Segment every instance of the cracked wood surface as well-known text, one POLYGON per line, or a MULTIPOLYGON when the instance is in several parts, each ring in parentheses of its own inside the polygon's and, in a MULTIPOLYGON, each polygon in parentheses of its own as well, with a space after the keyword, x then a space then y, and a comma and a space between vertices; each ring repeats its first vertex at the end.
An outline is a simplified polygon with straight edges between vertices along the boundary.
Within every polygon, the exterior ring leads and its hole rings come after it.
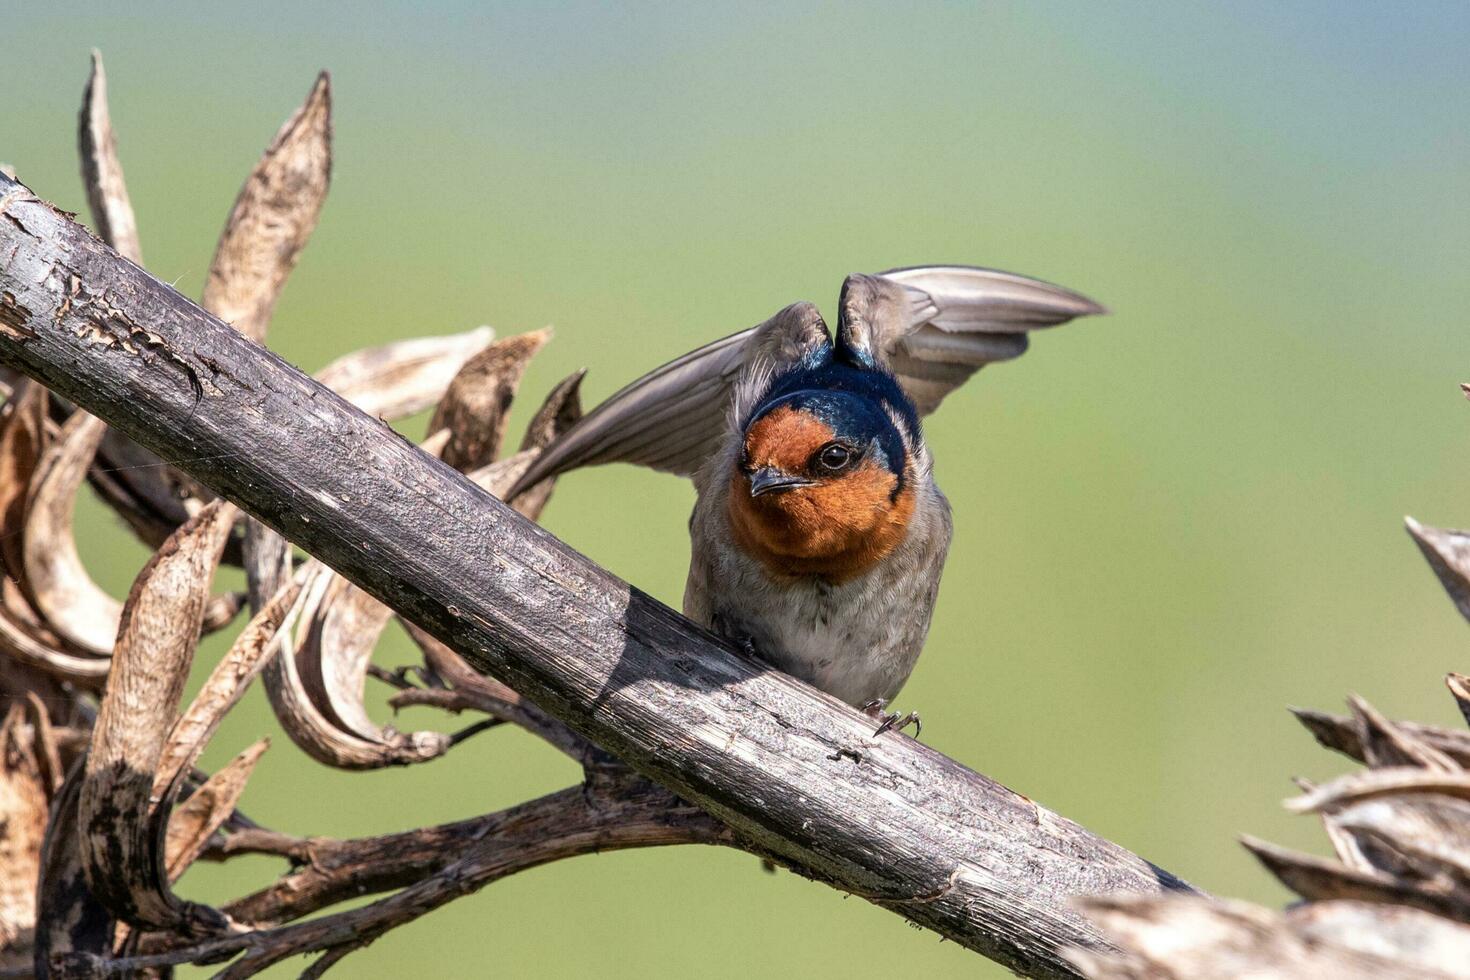
POLYGON ((873 737, 870 720, 813 689, 751 661, 522 518, 458 474, 115 253, 23 186, 0 175, 0 361, 42 381, 236 503, 620 759, 721 819, 750 844, 802 873, 874 902, 1027 975, 1073 976, 1062 948, 1107 946, 1099 931, 1070 905, 1080 895, 1188 890, 1188 886, 1142 859, 906 736, 873 737))

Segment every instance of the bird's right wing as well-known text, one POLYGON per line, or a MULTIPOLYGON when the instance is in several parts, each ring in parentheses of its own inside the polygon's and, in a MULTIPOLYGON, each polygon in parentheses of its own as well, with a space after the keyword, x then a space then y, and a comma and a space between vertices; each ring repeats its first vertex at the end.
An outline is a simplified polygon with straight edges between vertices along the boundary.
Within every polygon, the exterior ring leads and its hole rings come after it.
POLYGON ((714 342, 681 357, 632 382, 599 405, 553 443, 506 494, 507 501, 539 481, 577 467, 614 462, 630 462, 689 477, 718 450, 728 430, 728 414, 734 386, 749 368, 754 371, 794 362, 815 346, 829 342, 827 328, 815 306, 807 302, 790 305, 762 324, 714 342))

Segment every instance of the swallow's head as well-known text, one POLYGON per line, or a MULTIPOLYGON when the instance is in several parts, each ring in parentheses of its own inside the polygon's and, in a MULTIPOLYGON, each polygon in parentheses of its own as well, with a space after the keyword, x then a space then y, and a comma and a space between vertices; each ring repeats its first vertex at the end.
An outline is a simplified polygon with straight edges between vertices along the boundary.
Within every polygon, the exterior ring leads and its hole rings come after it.
POLYGON ((729 488, 729 510, 736 546, 760 559, 774 572, 792 576, 818 576, 838 582, 863 573, 887 556, 902 539, 914 507, 917 477, 908 444, 917 436, 907 432, 911 420, 873 392, 828 387, 779 392, 754 411, 744 428, 741 450, 729 488))

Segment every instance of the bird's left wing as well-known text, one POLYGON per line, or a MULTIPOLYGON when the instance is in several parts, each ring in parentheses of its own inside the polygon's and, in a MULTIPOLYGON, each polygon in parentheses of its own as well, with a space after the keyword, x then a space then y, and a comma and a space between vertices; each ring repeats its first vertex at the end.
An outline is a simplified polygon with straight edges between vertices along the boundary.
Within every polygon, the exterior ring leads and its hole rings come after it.
POLYGON ((944 397, 987 364, 1013 359, 1026 351, 1029 331, 1062 324, 1076 317, 1104 313, 1106 308, 1077 293, 1044 281, 990 269, 950 265, 895 269, 873 276, 853 275, 844 283, 838 329, 840 342, 868 352, 876 362, 893 372, 921 415, 932 414, 944 397))
POLYGON ((728 429, 727 416, 735 384, 749 368, 759 371, 764 364, 774 369, 800 358, 810 347, 831 342, 818 309, 806 302, 786 307, 764 323, 706 345, 643 376, 612 395, 549 446, 505 496, 509 500, 541 480, 580 466, 614 462, 630 462, 690 477, 718 450, 728 429))

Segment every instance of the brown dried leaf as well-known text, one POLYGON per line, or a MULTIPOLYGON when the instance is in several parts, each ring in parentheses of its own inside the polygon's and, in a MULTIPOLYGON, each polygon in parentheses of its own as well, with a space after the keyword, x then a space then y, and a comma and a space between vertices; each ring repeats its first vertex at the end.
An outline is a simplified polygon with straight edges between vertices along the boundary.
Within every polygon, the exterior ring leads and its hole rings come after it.
POLYGON ((216 249, 202 297, 202 306, 253 340, 263 343, 279 293, 316 225, 329 186, 331 166, 331 107, 329 74, 322 71, 303 105, 282 126, 245 182, 235 202, 216 249))
POLYGON ((81 856, 90 887, 99 900, 117 916, 136 926, 170 929, 195 937, 225 928, 227 920, 215 910, 177 899, 162 876, 162 826, 157 816, 160 804, 152 789, 169 731, 174 725, 183 688, 193 658, 214 572, 238 511, 230 504, 215 500, 172 536, 144 568, 133 585, 122 617, 111 672, 94 731, 80 795, 81 856))
MULTIPOLYGON (((1361 762, 1366 761, 1360 732, 1355 719, 1307 709, 1291 708, 1292 713, 1312 734, 1321 745, 1361 762)), ((1410 734, 1416 740, 1433 748, 1453 760, 1462 767, 1470 765, 1470 733, 1403 721, 1395 721, 1397 730, 1410 734)))
POLYGON ((391 421, 411 415, 435 404, 464 363, 493 341, 495 331, 487 325, 459 334, 411 339, 365 349, 343 356, 316 373, 316 379, 370 415, 391 421))
POLYGON ((492 462, 498 455, 504 436, 509 411, 528 363, 550 338, 552 332, 548 328, 497 341, 466 362, 449 385, 437 406, 428 428, 431 434, 447 428, 451 436, 440 457, 444 462, 461 471, 472 470, 492 462))
MULTIPOLYGON (((267 693, 278 719, 296 745, 317 761, 343 769, 370 769, 423 762, 443 754, 451 745, 452 737, 440 733, 422 732, 405 734, 384 728, 379 739, 369 739, 346 730, 325 714, 309 693, 297 655, 306 640, 299 635, 293 643, 283 633, 283 649, 266 664, 263 677, 267 693)), ((304 624, 312 622, 335 575, 317 561, 307 563, 297 574, 303 582, 304 624)), ((319 692, 322 686, 318 679, 315 684, 319 692)))
POLYGON ((251 683, 264 667, 266 661, 279 647, 279 637, 301 593, 300 581, 289 581, 251 620, 216 666, 188 708, 171 729, 156 769, 153 791, 157 796, 192 767, 225 716, 239 701, 251 683))
POLYGON ((1285 886, 1308 900, 1319 901, 1344 899, 1413 907, 1461 921, 1470 921, 1470 893, 1460 888, 1446 888, 1400 878, 1387 873, 1354 869, 1330 860, 1285 849, 1254 838, 1246 837, 1241 841, 1285 886))
POLYGON ((1366 701, 1355 695, 1349 698, 1367 763, 1374 768, 1413 766, 1444 772, 1458 772, 1461 768, 1452 758, 1415 737, 1383 716, 1366 701))
POLYGON ((200 855, 213 835, 232 815, 258 760, 269 747, 269 739, 262 739, 246 749, 207 780, 182 803, 171 810, 166 833, 165 862, 169 882, 175 882, 200 855))
POLYGON ((97 234, 120 254, 141 266, 143 262, 137 226, 117 152, 107 99, 106 77, 100 52, 94 49, 91 55, 91 71, 84 93, 78 128, 78 141, 83 182, 97 234))
POLYGON ((1470 535, 1463 531, 1442 529, 1421 524, 1411 517, 1405 517, 1408 530, 1462 615, 1470 620, 1470 535))
POLYGON ((78 410, 62 427, 59 437, 42 458, 31 481, 27 499, 23 543, 26 580, 47 626, 67 641, 97 656, 111 655, 122 606, 93 582, 78 556, 74 534, 74 511, 77 494, 107 426, 100 419, 78 410))

